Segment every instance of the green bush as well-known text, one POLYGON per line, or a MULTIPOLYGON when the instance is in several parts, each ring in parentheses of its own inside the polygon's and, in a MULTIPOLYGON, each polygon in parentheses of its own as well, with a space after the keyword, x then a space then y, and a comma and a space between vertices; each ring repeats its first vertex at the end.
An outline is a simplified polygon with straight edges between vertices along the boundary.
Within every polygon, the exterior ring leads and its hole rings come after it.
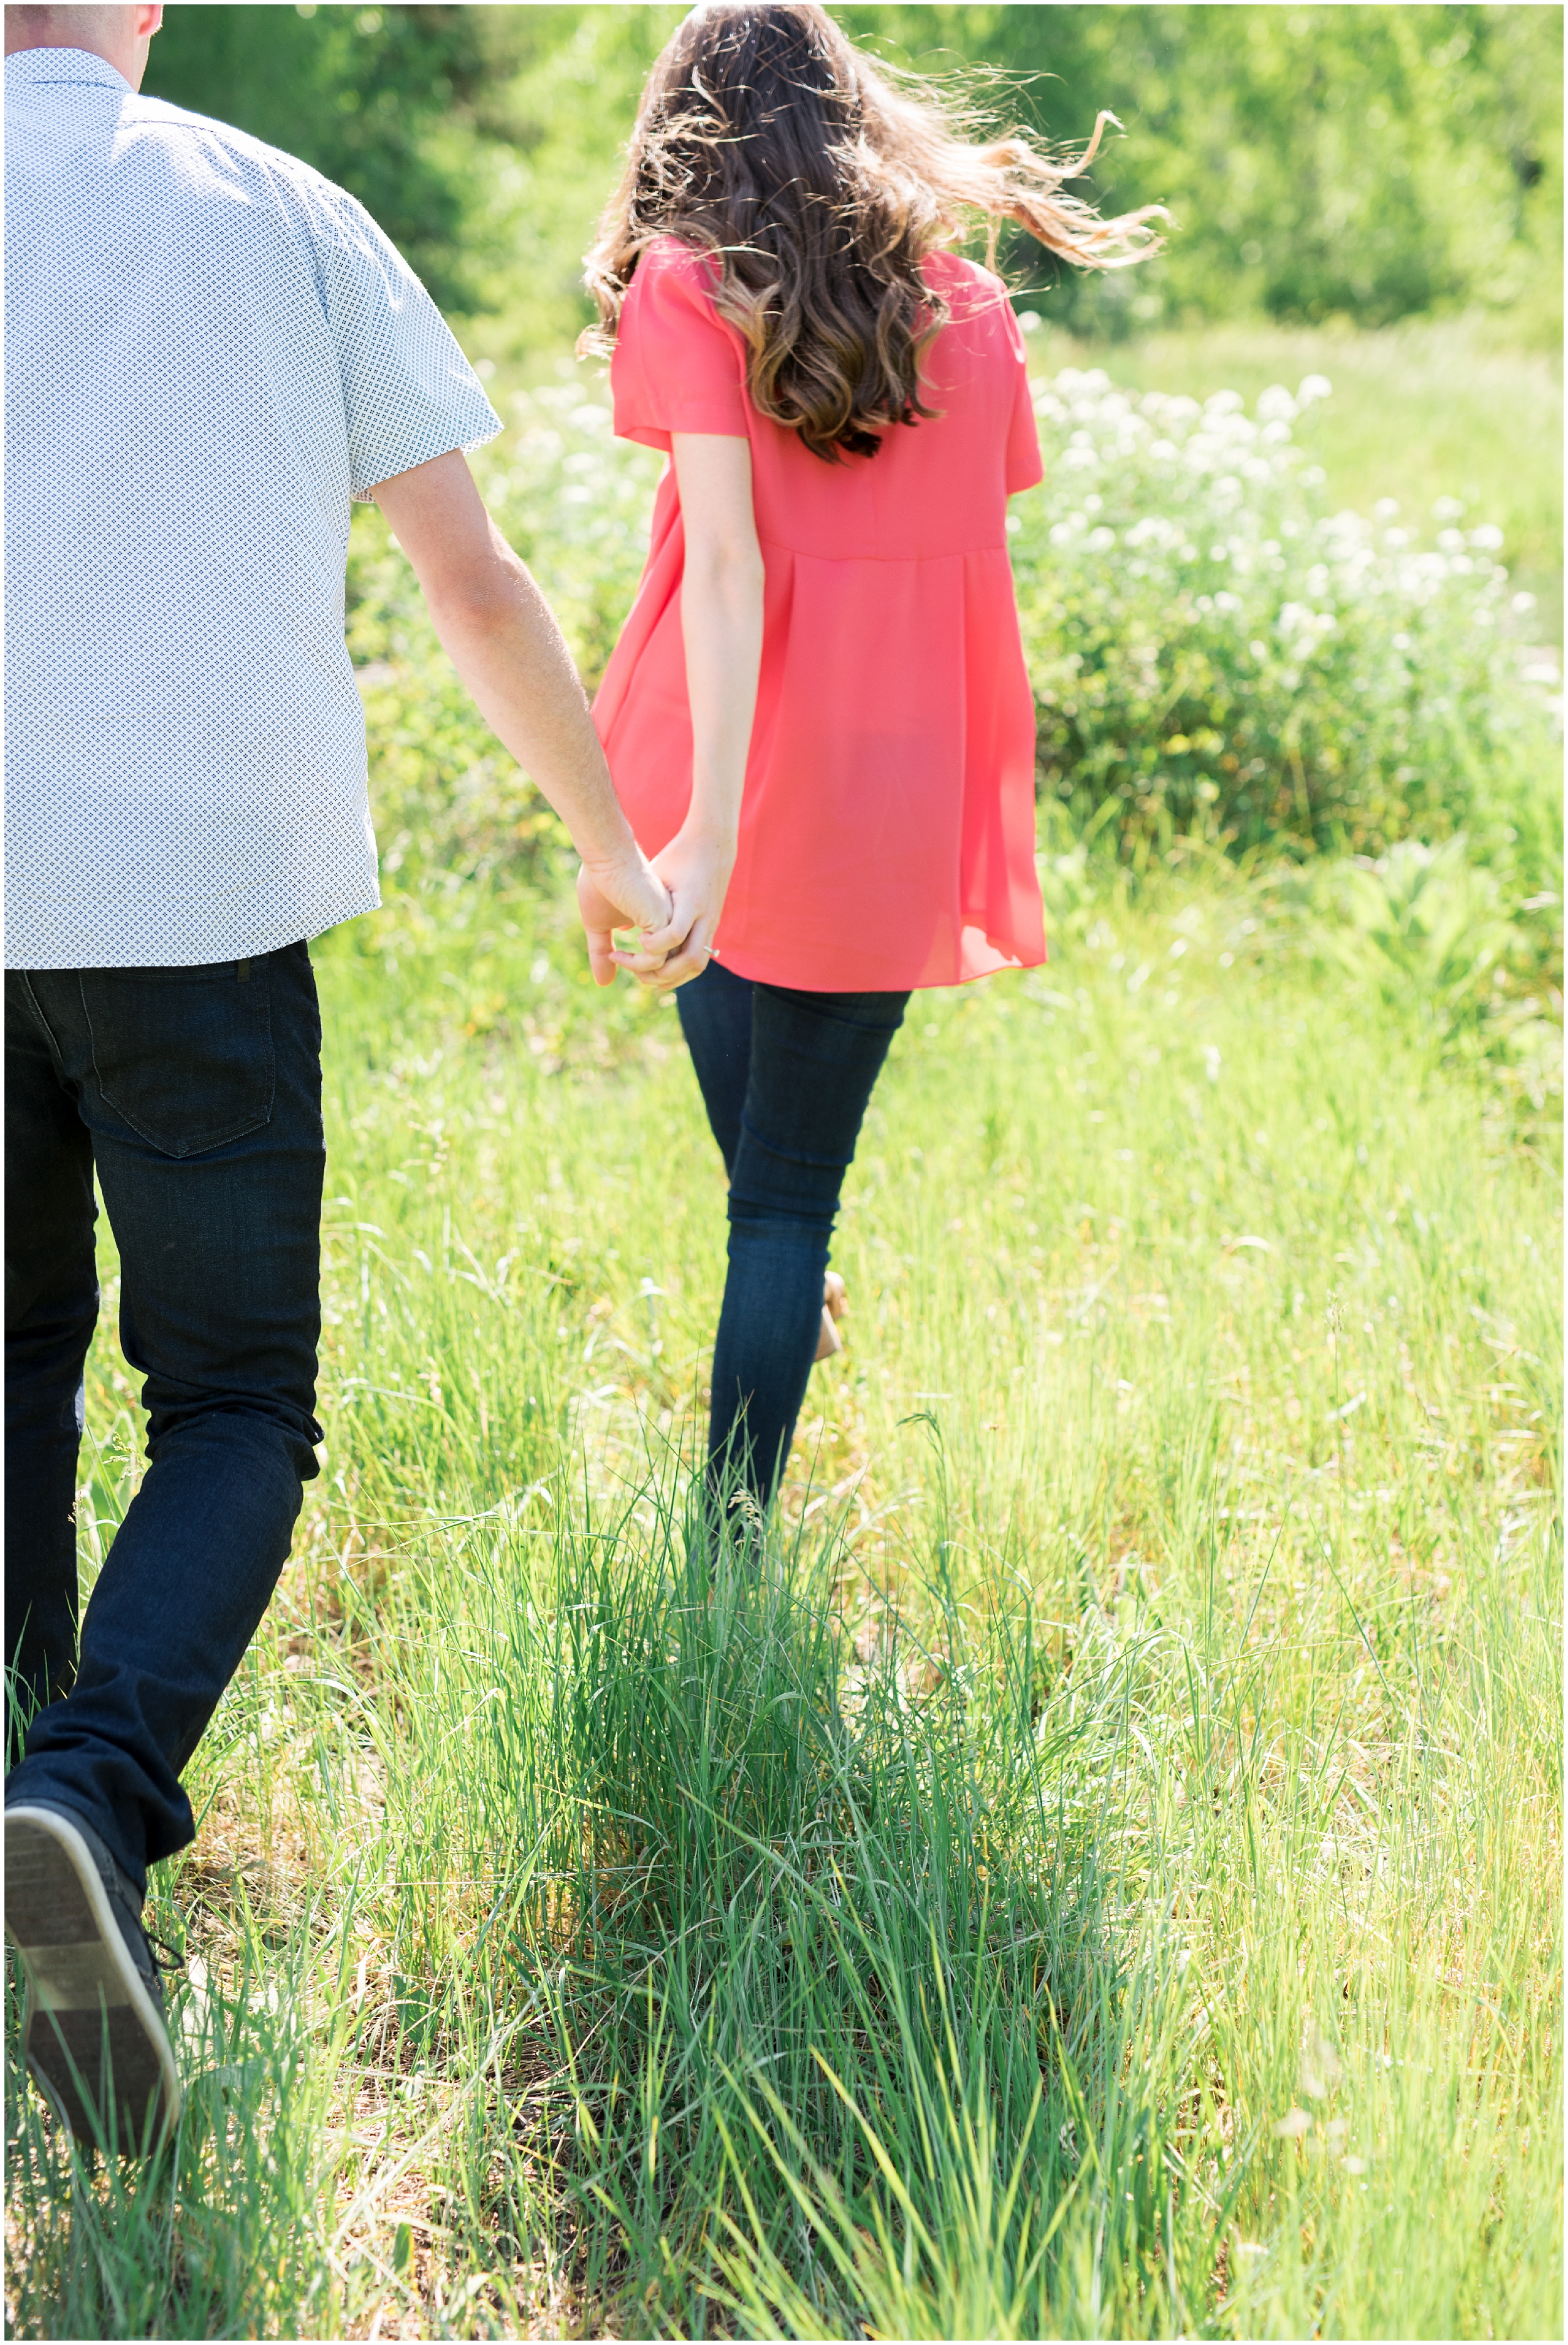
POLYGON ((1522 1107, 1538 1114, 1562 1097, 1561 905, 1553 895, 1509 905, 1495 874, 1467 860, 1464 839, 1457 837, 1432 849, 1415 840, 1401 841, 1376 862, 1356 858, 1314 874, 1327 949, 1372 998, 1429 1038, 1449 1061, 1485 1060, 1522 1107))
POLYGON ((1550 860, 1550 741, 1543 706, 1521 679, 1512 594, 1496 554, 1502 533, 1482 519, 1465 530, 1456 501, 1439 501, 1435 543, 1424 545, 1384 499, 1371 519, 1325 509, 1320 467, 1306 462, 1291 430, 1300 410, 1330 391, 1322 377, 1264 391, 1249 417, 1234 391, 1206 400, 1115 390, 1102 372, 1066 370, 1036 391, 1047 477, 1010 520, 1027 656, 1038 706, 1042 789, 1068 806, 1077 826, 1111 828, 1133 860, 1183 836, 1231 849, 1378 853, 1407 834, 1435 842, 1463 830, 1484 857, 1507 853, 1533 873, 1550 860))

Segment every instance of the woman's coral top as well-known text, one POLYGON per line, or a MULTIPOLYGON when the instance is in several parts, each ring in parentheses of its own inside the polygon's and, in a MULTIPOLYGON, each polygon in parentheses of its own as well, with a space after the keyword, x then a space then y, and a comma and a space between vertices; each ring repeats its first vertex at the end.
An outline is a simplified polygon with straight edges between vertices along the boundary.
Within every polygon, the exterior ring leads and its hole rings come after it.
MULTIPOLYGON (((734 868, 715 940, 716 958, 741 977, 812 991, 894 990, 946 985, 1045 959, 1042 906, 1035 868, 1034 708, 1022 655, 1006 538, 1006 500, 1043 473, 1019 328, 999 280, 947 252, 929 257, 924 273, 953 314, 924 356, 923 401, 937 416, 886 431, 877 454, 828 464, 750 404, 743 337, 718 316, 709 292, 714 263, 666 238, 644 252, 624 301, 612 370, 616 435, 668 452, 673 432, 745 437, 751 445, 756 527, 765 566, 764 647, 734 868)), ((593 706, 617 790, 642 846, 655 855, 678 830, 689 805, 693 749, 681 614, 684 536, 673 466, 659 483, 647 567, 593 706)))

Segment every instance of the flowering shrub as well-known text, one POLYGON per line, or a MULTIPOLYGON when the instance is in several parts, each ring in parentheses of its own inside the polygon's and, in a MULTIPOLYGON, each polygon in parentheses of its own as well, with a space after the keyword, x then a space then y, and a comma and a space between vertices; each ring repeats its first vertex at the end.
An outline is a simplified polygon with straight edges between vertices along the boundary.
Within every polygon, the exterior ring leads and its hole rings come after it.
MULTIPOLYGON (((1406 834, 1435 842, 1464 830, 1475 854, 1506 852, 1532 878, 1551 858, 1550 743, 1541 702, 1521 684, 1499 532, 1442 509, 1435 545, 1421 547, 1385 502, 1371 520, 1325 510, 1320 470, 1305 461, 1291 431, 1300 410, 1329 389, 1320 379, 1265 392, 1249 416, 1234 392, 1197 401, 1116 391, 1102 373, 1067 371, 1037 390, 1047 482, 1017 503, 1009 523, 1027 655, 1038 707, 1042 787, 1081 831, 1110 832, 1134 861, 1183 836, 1222 848, 1378 853, 1406 834)), ((365 689, 378 814, 388 869, 496 865, 561 832, 496 746, 441 659, 408 569, 371 513, 357 522, 350 569, 350 643, 365 689)), ((635 591, 659 458, 613 441, 602 392, 576 381, 515 397, 507 435, 475 461, 485 498, 552 603, 589 683, 600 675, 635 591)))
POLYGON ((1436 840, 1464 828, 1496 848, 1517 827, 1545 769, 1546 733, 1540 710, 1521 688, 1500 531, 1456 527, 1462 508, 1445 500, 1435 545, 1422 548, 1386 500, 1371 518, 1325 510, 1322 469, 1305 462, 1291 430, 1300 410, 1330 390, 1321 377, 1263 392, 1251 416, 1233 391, 1197 400, 1116 391, 1103 373, 1067 371, 1038 387, 1035 401, 1047 477, 1016 510, 1010 525, 1026 648, 1038 710, 1042 787, 1068 804, 1079 826, 1114 825, 1132 855, 1183 834, 1224 846, 1377 851, 1408 833, 1436 840))

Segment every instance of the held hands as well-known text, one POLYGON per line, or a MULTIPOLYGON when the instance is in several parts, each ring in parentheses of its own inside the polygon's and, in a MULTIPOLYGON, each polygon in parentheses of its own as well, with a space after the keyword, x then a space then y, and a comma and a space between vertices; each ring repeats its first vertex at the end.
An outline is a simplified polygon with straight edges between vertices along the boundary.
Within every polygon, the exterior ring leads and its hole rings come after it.
POLYGON ((591 969, 597 986, 612 985, 618 956, 613 949, 612 930, 619 926, 637 928, 646 935, 669 936, 673 929, 672 897, 668 889, 646 858, 634 848, 631 858, 610 863, 582 864, 577 881, 579 909, 585 931, 591 969))
POLYGON ((578 881, 579 909, 587 933, 591 965, 597 984, 609 985, 618 966, 652 990, 667 991, 700 974, 706 966, 735 857, 735 839, 689 821, 648 868, 669 892, 667 915, 657 920, 633 916, 629 896, 611 893, 604 877, 583 868, 578 881), (642 933, 633 949, 616 949, 611 930, 617 925, 641 926, 642 933))

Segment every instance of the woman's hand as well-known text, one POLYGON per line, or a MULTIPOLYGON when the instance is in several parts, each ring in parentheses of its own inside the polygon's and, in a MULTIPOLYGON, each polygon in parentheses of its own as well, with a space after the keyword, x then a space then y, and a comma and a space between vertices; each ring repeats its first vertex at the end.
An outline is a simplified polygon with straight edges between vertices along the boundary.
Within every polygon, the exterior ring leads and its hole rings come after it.
POLYGON ((653 869, 670 890, 673 909, 666 926, 644 932, 638 949, 612 951, 610 959, 653 991, 667 991, 702 973, 708 962, 735 857, 735 837, 690 817, 676 837, 653 861, 653 869))
POLYGON ((603 988, 613 982, 615 965, 622 957, 614 952, 612 931, 617 927, 639 929, 642 933, 644 953, 651 949, 659 964, 683 931, 678 930, 670 891, 646 857, 634 848, 632 856, 614 863, 582 864, 577 884, 579 909, 586 935, 591 969, 596 984, 603 988))

